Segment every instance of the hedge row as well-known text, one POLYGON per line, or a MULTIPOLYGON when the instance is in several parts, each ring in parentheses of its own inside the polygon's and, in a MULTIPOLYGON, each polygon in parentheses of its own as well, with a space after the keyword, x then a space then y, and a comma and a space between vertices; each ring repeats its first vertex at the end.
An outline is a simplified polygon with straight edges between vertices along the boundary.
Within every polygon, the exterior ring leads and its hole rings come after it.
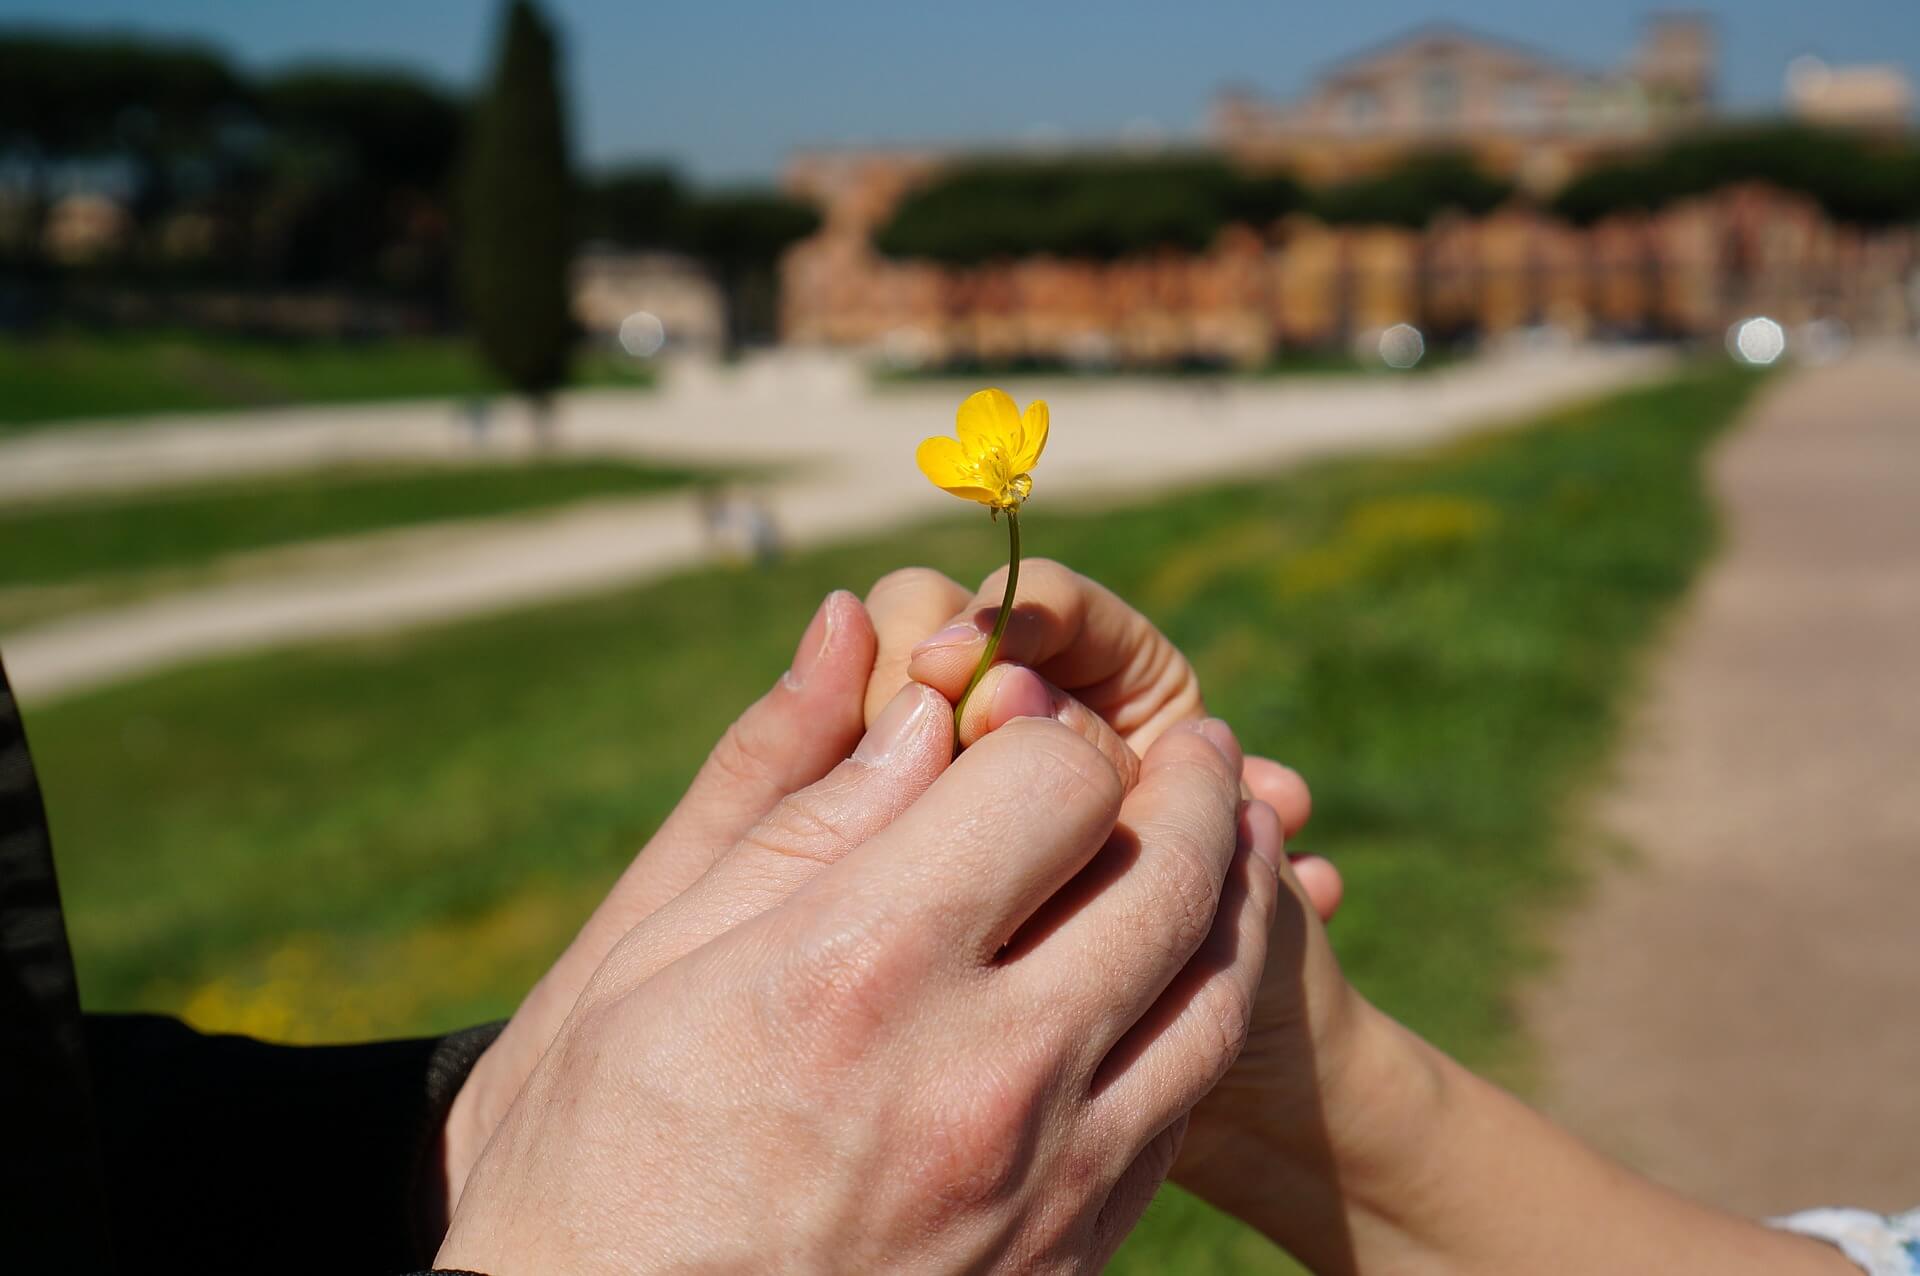
MULTIPOLYGON (((1035 254, 1102 260, 1164 249, 1200 251, 1228 224, 1262 225, 1293 211, 1310 212, 1329 223, 1423 227, 1447 212, 1481 215, 1516 197, 1513 184, 1484 172, 1462 151, 1434 150, 1412 155, 1382 173, 1311 191, 1285 174, 1246 174, 1215 156, 1102 157, 1041 160, 985 159, 957 166, 908 197, 875 235, 876 247, 889 256, 965 265, 1035 254)), ((1575 179, 1547 204, 1549 211, 1583 225, 1620 212, 1652 209, 1735 182, 1761 181, 1811 196, 1837 221, 1879 226, 1920 219, 1920 150, 1910 144, 1787 125, 1688 136, 1644 154, 1603 163, 1575 179)))

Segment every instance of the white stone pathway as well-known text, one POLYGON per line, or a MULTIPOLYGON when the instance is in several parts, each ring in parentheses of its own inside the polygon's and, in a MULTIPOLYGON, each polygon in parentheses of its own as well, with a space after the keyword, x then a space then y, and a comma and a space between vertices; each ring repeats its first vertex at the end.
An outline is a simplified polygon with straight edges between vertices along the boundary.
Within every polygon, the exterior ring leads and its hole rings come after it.
MULTIPOLYGON (((10 676, 23 698, 39 702, 101 683, 217 654, 451 620, 644 581, 702 562, 710 551, 694 496, 679 494, 362 538, 310 570, 205 586, 153 600, 60 618, 0 638, 10 676)), ((1055 428, 1037 483, 1038 500, 1064 504, 1153 493, 1333 453, 1423 444, 1647 378, 1668 366, 1665 357, 1648 351, 1583 349, 1491 358, 1411 378, 1383 375, 1250 381, 1042 380, 1006 384, 1017 399, 1048 397, 1055 428)), ((802 548, 953 510, 916 472, 911 453, 921 436, 949 429, 962 384, 868 389, 844 363, 782 355, 730 373, 681 368, 658 393, 580 392, 559 404, 559 450, 576 455, 619 455, 756 467, 768 476, 760 488, 785 544, 802 548)), ((0 502, 117 486, 162 484, 362 461, 524 455, 529 434, 513 409, 499 410, 488 446, 477 450, 451 404, 295 410, 49 430, 0 444, 0 502)))

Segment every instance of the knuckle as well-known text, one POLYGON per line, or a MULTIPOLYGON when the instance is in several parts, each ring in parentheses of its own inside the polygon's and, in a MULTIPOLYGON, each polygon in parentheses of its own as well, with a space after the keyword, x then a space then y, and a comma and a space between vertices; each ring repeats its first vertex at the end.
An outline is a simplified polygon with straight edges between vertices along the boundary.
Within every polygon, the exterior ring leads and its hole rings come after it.
POLYGON ((892 601, 900 597, 922 594, 943 598, 962 591, 958 585, 940 572, 924 566, 910 566, 893 570, 880 577, 870 589, 867 598, 869 605, 879 601, 892 601))
POLYGON ((593 997, 583 996, 565 1020, 557 1034, 552 1049, 554 1071, 561 1075, 579 1079, 603 1073, 609 1063, 622 1057, 623 1053, 618 1047, 621 1031, 620 998, 602 995, 593 997))
POLYGON ((979 741, 972 749, 983 750, 997 764, 1020 776, 1034 796, 1063 807, 1085 807, 1110 819, 1117 816, 1124 793, 1123 781, 1100 748, 1070 727, 1049 718, 1019 718, 979 741))
POLYGON ((1044 557, 1022 557, 1021 564, 1023 582, 1030 581, 1035 585, 1057 591, 1062 586, 1077 586, 1081 581, 1079 574, 1057 560, 1044 557))
POLYGON ((1226 872, 1238 841, 1229 810, 1222 817, 1211 810, 1173 809, 1161 813, 1140 832, 1157 873, 1155 894, 1171 906, 1175 940, 1188 952, 1199 946, 1213 925, 1226 872))
MULTIPOLYGON (((1029 1218, 1020 1241, 1022 1260, 1016 1271, 1083 1270, 1091 1243, 1099 1254, 1111 1247, 1101 1237, 1101 1220, 1115 1192, 1127 1177, 1124 1144, 1109 1131, 1084 1129, 1081 1136, 1062 1148, 1045 1171, 1049 1199, 1045 1208, 1029 1218)), ((1127 1228, 1122 1228, 1111 1238, 1116 1243, 1127 1228)))
POLYGON ((1226 801, 1239 802, 1238 777, 1231 774, 1227 761, 1220 751, 1194 730, 1171 732, 1161 743, 1162 755, 1155 760, 1164 776, 1165 786, 1186 800, 1226 801))
POLYGON ((1218 902, 1218 883, 1210 867, 1197 856, 1189 852, 1171 849, 1163 853, 1161 876, 1163 889, 1158 893, 1164 897, 1170 910, 1163 925, 1169 945, 1182 955, 1191 955, 1206 938, 1213 925, 1218 902))
POLYGON ((774 805, 742 839, 742 847, 756 849, 779 859, 799 861, 803 866, 824 867, 838 861, 858 839, 848 827, 831 795, 817 787, 789 795, 774 805))
POLYGON ((1118 681, 1132 689, 1123 711, 1114 723, 1121 731, 1134 731, 1156 722, 1169 724, 1203 716, 1205 707, 1197 675, 1181 650, 1157 630, 1146 618, 1135 613, 1130 617, 1129 656, 1118 681))
POLYGON ((758 788, 777 783, 783 768, 781 753, 763 733, 754 729, 750 721, 755 710, 751 710, 728 727, 709 755, 708 766, 723 780, 758 788))
POLYGON ((1049 1178, 1072 1200, 1087 1200, 1112 1181, 1116 1171, 1117 1149, 1113 1140, 1096 1138, 1083 1138, 1075 1141, 1063 1151, 1049 1178))
POLYGON ((1166 1128, 1153 1136, 1124 1173, 1094 1220, 1093 1243, 1097 1253, 1108 1254, 1117 1248, 1147 1209, 1159 1187, 1172 1171, 1183 1143, 1189 1118, 1183 1113, 1166 1128))
POLYGON ((935 1088, 937 1095, 927 1114, 926 1136, 916 1144, 916 1179, 944 1215, 974 1211, 1006 1199, 1016 1190, 1031 1155, 1042 1089, 1008 1053, 983 1052, 967 1059, 964 1073, 935 1088))
POLYGON ((796 937, 766 969, 757 986, 759 1017, 792 1054, 801 1074, 825 1082, 869 1053, 934 956, 924 936, 875 909, 856 914, 843 909, 826 922, 796 937))
POLYGON ((1153 1137, 1135 1162, 1135 1167, 1148 1183, 1157 1184, 1165 1179, 1174 1167, 1187 1130, 1189 1113, 1184 1112, 1166 1128, 1153 1137))
POLYGON ((1248 1039, 1254 1016, 1253 992, 1243 981, 1224 974, 1215 978, 1194 1007, 1201 1020, 1200 1062, 1206 1066, 1201 1093, 1211 1089, 1227 1072, 1238 1058, 1248 1039))
MULTIPOLYGON (((1087 621, 1089 594, 1094 587, 1084 576, 1055 560, 1022 558, 1020 592, 1024 599, 1041 601, 1054 617, 1054 623, 1062 639, 1069 640, 1080 634, 1087 621)), ((1004 577, 1004 567, 988 583, 997 588, 1004 577)))

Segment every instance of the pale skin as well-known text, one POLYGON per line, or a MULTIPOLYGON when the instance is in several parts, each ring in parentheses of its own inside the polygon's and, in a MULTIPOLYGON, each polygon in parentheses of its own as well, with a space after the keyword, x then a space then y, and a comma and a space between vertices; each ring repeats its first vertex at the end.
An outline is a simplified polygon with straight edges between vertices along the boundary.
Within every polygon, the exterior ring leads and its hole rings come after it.
MULTIPOLYGON (((1321 925, 1339 904, 1340 877, 1326 861, 1273 856, 1278 883, 1244 1052, 1188 1118, 1175 1176, 1324 1272, 1723 1271, 1838 1274, 1856 1270, 1830 1248, 1703 1208, 1643 1181, 1591 1151, 1382 1016, 1341 978, 1321 925)), ((445 1151, 450 1202, 548 1046, 583 1036, 568 1017, 582 988, 605 989, 580 1003, 632 1008, 589 1016, 617 1055, 646 1050, 671 999, 662 974, 702 967, 691 959, 733 932, 792 935, 764 918, 821 908, 827 870, 852 859, 860 834, 906 816, 945 764, 937 747, 858 803, 867 823, 797 819, 818 849, 766 857, 764 827, 783 828, 782 801, 828 775, 909 680, 955 697, 979 651, 964 628, 983 632, 1001 592, 997 576, 970 592, 930 572, 910 571, 882 580, 863 607, 846 595, 830 598, 802 641, 792 673, 733 727, 683 802, 482 1061, 449 1120, 445 1151)), ((973 700, 959 736, 971 744, 1018 718, 1049 717, 1105 762, 1126 792, 1158 737, 1204 713, 1196 678, 1176 649, 1114 596, 1056 565, 1029 561, 1002 660, 973 700)), ((1240 760, 1243 805, 1217 914, 1234 913, 1235 875, 1305 823, 1311 803, 1300 777, 1268 759, 1240 760)), ((962 1259, 960 1249, 913 1251, 930 1266, 1005 1263, 1044 1251, 1066 1265, 1094 1263, 1151 1175, 1127 1165, 1104 1206, 1050 1207, 1046 1217, 1094 1217, 1098 1227, 1028 1229, 1019 1243, 962 1259)), ((723 1154, 742 1137, 690 1094, 659 1099, 686 1119, 673 1137, 723 1154)), ((1008 1218, 1035 1218, 1044 1172, 1015 1191, 1023 1205, 968 1234, 1010 1236, 1008 1218)), ((512 1236, 490 1226, 483 1196, 454 1235, 510 1246, 512 1236)), ((863 1175, 893 1172, 883 1158, 911 1153, 850 1135, 863 1175)), ((967 1049, 966 1034, 928 1026, 919 1056, 967 1049)), ((511 1124, 488 1156, 504 1165, 533 1147, 511 1124)), ((564 1085, 526 1088, 578 1114, 587 1105, 564 1085)), ((926 1220, 902 1197, 906 1232, 926 1239, 926 1220)), ((955 985, 927 985, 915 1005, 940 1006, 955 985)), ((1052 1148, 1068 1125, 1053 1124, 1033 1144, 1052 1148)), ((817 1220, 815 1235, 854 1244, 817 1220)), ((553 1057, 606 1056, 576 1047, 553 1057)))
MULTIPOLYGON (((1844 1276, 1859 1271, 1832 1247, 1703 1206, 1640 1177, 1591 1149, 1497 1087, 1468 1071, 1368 1003, 1341 974, 1323 925, 1339 904, 1339 874, 1324 860, 1282 862, 1282 893, 1248 1043, 1222 1083, 1195 1109, 1173 1178, 1256 1228, 1319 1273, 1617 1276, 1621 1272, 1844 1276)), ((1002 658, 1025 660, 1087 700, 1077 711, 1058 707, 1064 692, 1018 667, 988 675, 1020 690, 1022 708, 1042 705, 1107 750, 1144 741, 1204 707, 1188 663, 1145 620, 1099 586, 1055 564, 1027 563, 1002 658)), ((991 577, 975 592, 920 570, 890 578, 871 603, 882 640, 869 705, 903 676, 951 690, 998 606, 1002 577, 991 577)), ((1244 780, 1293 835, 1311 812, 1304 783, 1279 765, 1249 758, 1244 780)))
POLYGON ((545 1042, 533 1042, 572 965, 563 959, 479 1067, 448 1125, 448 1178, 463 1183, 437 1264, 495 1272, 678 1269, 1081 1271, 1097 1267, 1137 1220, 1173 1161, 1192 1105, 1220 1079, 1243 1041, 1279 891, 1281 835, 1273 812, 1240 796, 1241 753, 1223 722, 1183 722, 1162 733, 1129 780, 1084 736, 1045 718, 1006 722, 955 762, 949 702, 919 683, 906 686, 858 737, 875 638, 857 599, 833 597, 801 643, 793 671, 732 732, 661 836, 611 898, 576 942, 580 952, 639 913, 594 961, 545 1042), (814 782, 761 802, 729 845, 713 848, 716 816, 754 775, 752 759, 791 761, 789 746, 824 722, 849 722, 858 744, 814 782), (654 872, 693 879, 653 905, 654 872), (491 1129, 479 1128, 506 1083, 516 1087, 491 1129), (506 1072, 536 1044, 537 1060, 517 1084, 506 1072))

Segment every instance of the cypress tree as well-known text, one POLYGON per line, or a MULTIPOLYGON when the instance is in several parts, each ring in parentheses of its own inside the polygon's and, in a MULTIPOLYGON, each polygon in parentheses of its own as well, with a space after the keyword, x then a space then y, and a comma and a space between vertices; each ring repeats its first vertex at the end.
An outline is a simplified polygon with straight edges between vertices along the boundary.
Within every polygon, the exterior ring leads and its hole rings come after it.
POLYGON ((544 433, 550 393, 565 380, 573 338, 568 279, 574 245, 573 188, 554 32, 530 0, 510 0, 492 78, 476 110, 460 195, 460 277, 468 318, 483 358, 510 386, 534 400, 536 417, 544 433))

